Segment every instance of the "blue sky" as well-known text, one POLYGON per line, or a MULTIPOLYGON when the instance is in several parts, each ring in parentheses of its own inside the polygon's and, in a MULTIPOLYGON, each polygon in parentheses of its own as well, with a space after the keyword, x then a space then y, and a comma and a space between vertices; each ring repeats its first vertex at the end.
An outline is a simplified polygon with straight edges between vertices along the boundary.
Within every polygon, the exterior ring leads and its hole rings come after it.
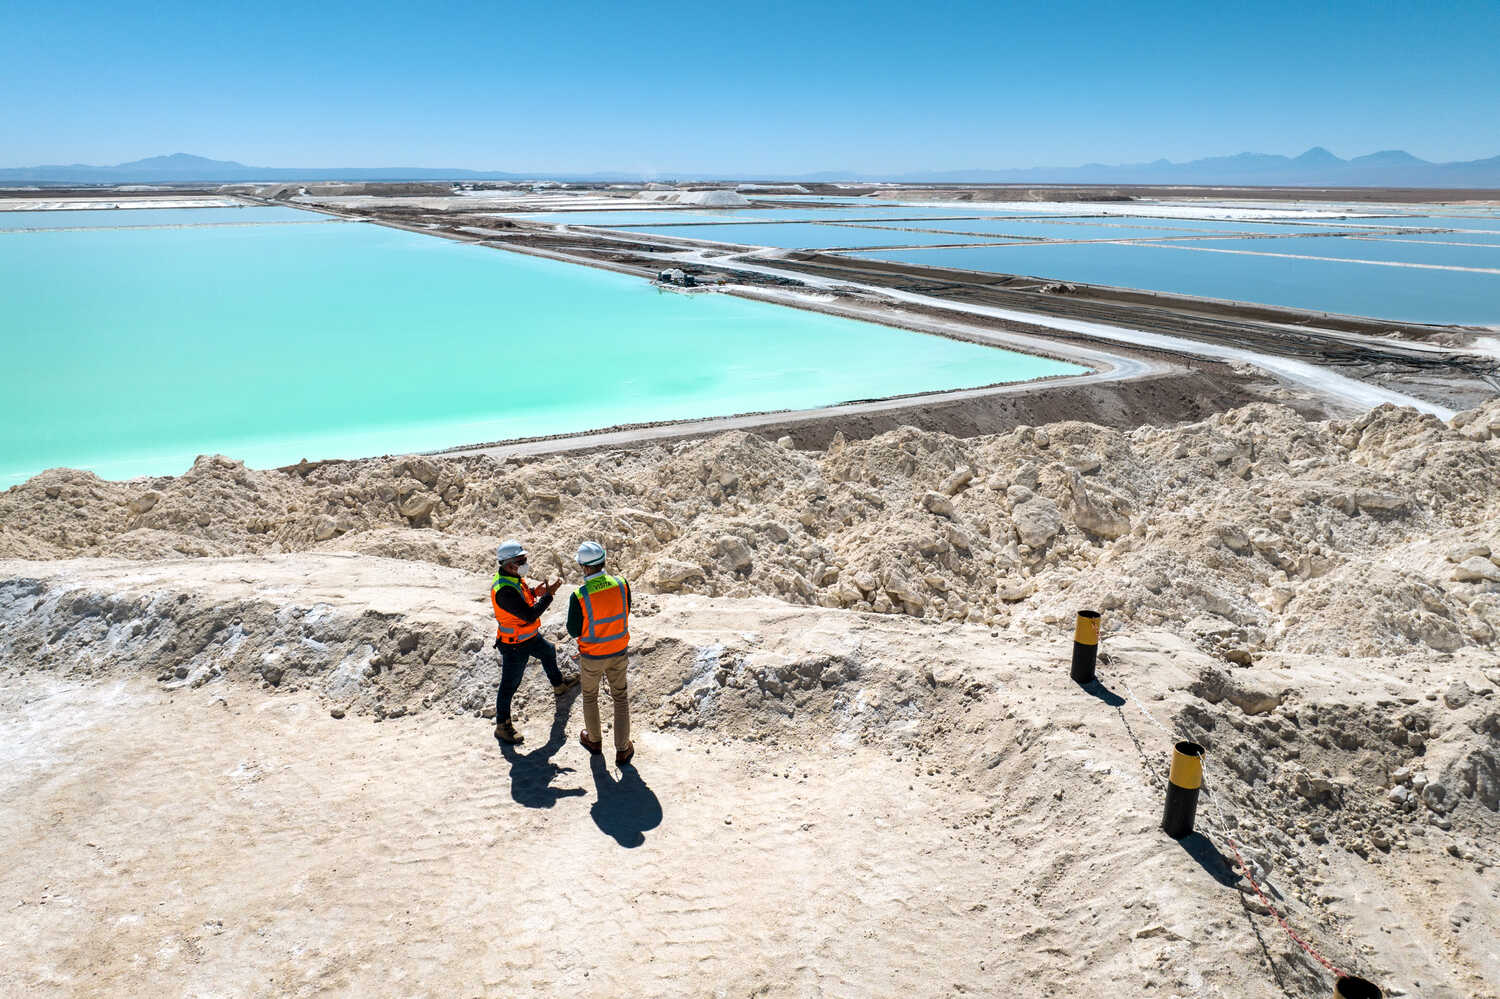
POLYGON ((768 2, 740 5, 558 2, 515 5, 450 2, 275 5, 162 2, 148 5, 23 1, 0 12, 0 166, 117 162, 178 151, 266 166, 438 166, 527 172, 617 170, 636 172, 875 172, 1189 159, 1248 150, 1292 154, 1320 144, 1345 157, 1395 147, 1438 162, 1500 155, 1500 2, 1270 2, 1243 4, 768 2))

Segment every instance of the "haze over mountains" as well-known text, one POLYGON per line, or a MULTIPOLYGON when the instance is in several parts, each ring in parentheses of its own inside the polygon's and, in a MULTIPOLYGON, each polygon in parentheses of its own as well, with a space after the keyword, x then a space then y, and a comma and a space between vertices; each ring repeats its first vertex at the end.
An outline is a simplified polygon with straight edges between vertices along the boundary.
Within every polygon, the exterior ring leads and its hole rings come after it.
POLYGON ((1402 150, 1386 150, 1345 160, 1321 147, 1314 147, 1295 157, 1250 152, 1178 163, 1162 159, 1148 163, 1119 165, 1089 164, 1079 167, 956 171, 924 174, 920 179, 925 182, 1160 184, 1331 186, 1500 187, 1500 156, 1466 162, 1430 163, 1402 150))
MULTIPOLYGON (((874 174, 832 171, 730 178, 740 180, 903 182, 914 183, 1022 183, 1421 187, 1500 187, 1500 156, 1465 162, 1431 163, 1400 150, 1386 150, 1345 160, 1319 146, 1295 157, 1250 152, 1178 163, 1162 159, 1147 163, 1013 169, 972 169, 894 174, 874 174)), ((288 168, 260 167, 179 153, 110 166, 56 165, 0 169, 0 184, 95 184, 278 181, 518 180, 629 181, 667 179, 694 181, 725 179, 725 175, 699 173, 646 177, 634 172, 527 174, 424 167, 288 168)))

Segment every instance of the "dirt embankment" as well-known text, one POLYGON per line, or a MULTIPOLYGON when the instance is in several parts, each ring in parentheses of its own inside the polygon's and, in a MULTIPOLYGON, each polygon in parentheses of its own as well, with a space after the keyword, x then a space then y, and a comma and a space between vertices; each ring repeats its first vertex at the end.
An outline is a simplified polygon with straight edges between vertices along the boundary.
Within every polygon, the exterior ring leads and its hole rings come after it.
POLYGON ((939 202, 1039 201, 1054 202, 1130 202, 1137 197, 1120 188, 1106 185, 1084 185, 1075 187, 1059 186, 1028 187, 1024 186, 978 187, 890 188, 879 189, 873 192, 873 197, 886 199, 909 200, 915 198, 939 202))
POLYGON ((1326 403, 1306 393, 1300 395, 1244 369, 1245 365, 1209 364, 1200 369, 1177 368, 1136 378, 1075 383, 1052 380, 1001 387, 995 392, 968 392, 902 399, 877 400, 875 406, 843 405, 796 413, 775 412, 723 418, 728 421, 746 420, 750 426, 725 428, 720 419, 651 423, 605 428, 582 435, 561 435, 469 444, 433 453, 441 458, 486 453, 499 457, 558 452, 577 454, 641 448, 655 442, 699 440, 738 428, 772 440, 791 437, 796 448, 824 450, 840 435, 845 441, 870 439, 908 426, 963 438, 990 436, 1019 427, 1076 419, 1115 429, 1201 420, 1215 413, 1268 399, 1325 417, 1326 403))
POLYGON ((633 631, 632 696, 644 777, 592 768, 569 738, 577 719, 534 679, 515 705, 529 742, 520 752, 485 751, 496 671, 480 575, 423 563, 306 552, 272 557, 0 564, 0 729, 8 765, 0 787, 14 859, 0 880, 21 902, 0 918, 12 951, 0 983, 82 995, 106 982, 117 992, 189 975, 226 987, 315 978, 331 989, 413 974, 439 993, 482 973, 494 992, 542 982, 552 991, 601 980, 621 991, 649 991, 663 982, 792 996, 812 980, 869 994, 911 973, 911 952, 942 985, 910 979, 910 995, 1115 995, 1092 985, 1103 968, 1112 990, 1322 999, 1331 988, 1325 972, 1286 936, 1232 859, 1236 850, 1277 909, 1339 966, 1423 997, 1493 999, 1496 964, 1485 943, 1500 930, 1492 889, 1500 830, 1500 670, 1476 648, 1441 657, 1366 658, 1272 654, 1252 669, 1232 668, 1162 630, 1138 627, 1107 637, 1099 687, 1079 688, 1066 679, 1067 622, 1036 641, 996 640, 989 628, 745 599, 643 594, 633 631), (1199 837, 1178 848, 1158 831, 1165 753, 1174 736, 1208 747, 1211 798, 1199 808, 1199 837), (531 918, 579 929, 537 947, 490 894, 493 876, 524 898, 531 918), (506 946, 439 957, 429 943, 458 918, 506 946), (752 876, 726 876, 701 860, 705 849, 752 876), (633 944, 604 958, 595 942, 623 934, 633 944), (368 914, 411 907, 398 926, 368 914), (745 921, 786 931, 746 938, 745 921), (600 832, 640 854, 609 853, 600 832))

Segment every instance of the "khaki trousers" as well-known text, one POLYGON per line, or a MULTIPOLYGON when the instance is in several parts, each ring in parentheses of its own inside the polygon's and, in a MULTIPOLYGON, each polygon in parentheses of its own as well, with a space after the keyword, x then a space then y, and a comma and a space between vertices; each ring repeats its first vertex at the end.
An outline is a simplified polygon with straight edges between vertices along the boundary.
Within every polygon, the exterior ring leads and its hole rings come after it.
POLYGON ((623 652, 617 655, 601 658, 579 657, 584 724, 590 740, 596 742, 602 741, 601 723, 598 702, 601 679, 607 676, 613 705, 613 734, 616 751, 623 751, 630 746, 630 725, 627 683, 628 652, 623 652))

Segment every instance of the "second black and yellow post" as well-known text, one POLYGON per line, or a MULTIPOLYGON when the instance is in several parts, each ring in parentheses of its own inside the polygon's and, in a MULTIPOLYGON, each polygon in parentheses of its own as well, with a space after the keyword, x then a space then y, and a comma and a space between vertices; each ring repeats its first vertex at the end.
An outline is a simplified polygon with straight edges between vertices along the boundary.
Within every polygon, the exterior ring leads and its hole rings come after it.
POLYGON ((1080 610, 1077 615, 1070 677, 1079 684, 1086 684, 1095 681, 1101 616, 1098 611, 1088 610, 1080 610))
POLYGON ((1343 976, 1338 979, 1335 986, 1334 999, 1382 999, 1383 994, 1382 990, 1372 983, 1365 979, 1352 976, 1343 976))
POLYGON ((1162 828, 1167 835, 1179 840, 1193 833, 1198 800, 1202 782, 1204 749, 1200 745, 1186 741, 1176 743, 1171 761, 1162 828))

